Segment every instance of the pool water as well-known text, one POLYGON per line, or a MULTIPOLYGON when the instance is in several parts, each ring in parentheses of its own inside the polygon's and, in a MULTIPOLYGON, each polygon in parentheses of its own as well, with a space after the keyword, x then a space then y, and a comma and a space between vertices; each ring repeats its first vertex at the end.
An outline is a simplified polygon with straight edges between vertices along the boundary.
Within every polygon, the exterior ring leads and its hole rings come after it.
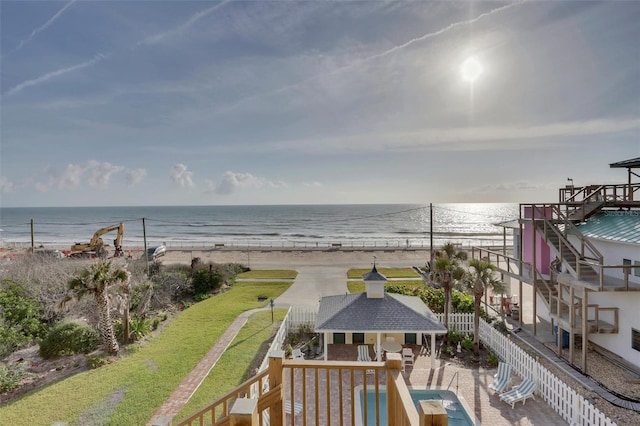
MULTIPOLYGON (((472 426, 475 424, 465 410, 464 406, 453 391, 433 389, 410 389, 411 398, 418 410, 420 400, 435 400, 441 402, 445 409, 448 415, 448 422, 449 426, 472 426)), ((367 389, 367 426, 376 424, 375 388, 374 389, 367 389)), ((380 402, 379 406, 380 414, 380 425, 386 425, 387 414, 386 397, 386 389, 379 388, 379 396, 380 402)), ((364 406, 363 391, 361 388, 358 393, 360 403, 361 419, 360 424, 363 424, 364 412, 363 414, 364 406)))

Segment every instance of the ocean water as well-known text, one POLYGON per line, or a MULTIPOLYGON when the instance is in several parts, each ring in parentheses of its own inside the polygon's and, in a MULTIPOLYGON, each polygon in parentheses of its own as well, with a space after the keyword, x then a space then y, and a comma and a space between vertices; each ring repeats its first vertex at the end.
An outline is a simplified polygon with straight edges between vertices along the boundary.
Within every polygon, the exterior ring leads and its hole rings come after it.
MULTIPOLYGON (((333 244, 357 247, 414 247, 429 247, 430 217, 430 205, 289 205, 233 206, 85 207, 61 208, 0 208, 0 245, 7 247, 31 244, 31 220, 35 244, 47 247, 61 247, 77 242, 87 242, 98 229, 123 222, 125 226, 123 247, 139 247, 143 245, 145 233, 148 245, 163 243, 170 247, 211 247, 218 243, 226 246, 285 247, 329 247, 333 244)), ((518 217, 518 204, 487 203, 483 204, 439 204, 433 206, 433 225, 434 245, 438 246, 450 241, 464 246, 502 244, 503 230, 494 224, 518 217)), ((102 236, 106 243, 115 237, 115 232, 102 236)))

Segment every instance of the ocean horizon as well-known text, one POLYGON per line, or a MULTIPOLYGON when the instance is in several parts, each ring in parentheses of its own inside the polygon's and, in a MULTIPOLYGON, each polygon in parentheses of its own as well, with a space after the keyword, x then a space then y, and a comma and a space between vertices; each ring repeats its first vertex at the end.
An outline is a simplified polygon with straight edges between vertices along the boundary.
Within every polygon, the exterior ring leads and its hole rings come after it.
MULTIPOLYGON (((88 241, 98 229, 123 222, 125 226, 123 247, 142 247, 146 236, 147 245, 166 244, 169 248, 185 246, 205 247, 220 244, 227 246, 284 247, 325 247, 337 244, 352 246, 428 247, 430 242, 431 214, 428 204, 329 204, 323 205, 187 206, 53 207, 0 207, 0 244, 4 247, 31 245, 31 221, 35 246, 58 247, 88 241)), ((503 229, 495 224, 517 218, 519 206, 515 203, 451 203, 433 205, 433 238, 435 247, 450 241, 464 246, 503 243, 503 229)), ((115 232, 103 236, 106 243, 115 237, 115 232)))

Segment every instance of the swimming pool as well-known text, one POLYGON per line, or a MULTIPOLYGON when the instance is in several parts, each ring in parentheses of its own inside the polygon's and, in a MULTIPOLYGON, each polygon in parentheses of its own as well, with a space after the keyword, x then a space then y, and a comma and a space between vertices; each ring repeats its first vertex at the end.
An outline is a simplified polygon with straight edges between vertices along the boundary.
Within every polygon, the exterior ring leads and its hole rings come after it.
MULTIPOLYGON (((448 422, 449 426, 467 426, 480 425, 468 412, 463 401, 452 391, 436 389, 415 389, 409 388, 412 399, 418 410, 419 400, 434 400, 441 401, 448 414, 448 422)), ((375 389, 367 387, 367 426, 376 424, 375 389)), ((356 425, 363 425, 363 414, 364 406, 363 389, 361 385, 356 388, 356 407, 360 407, 356 411, 356 425)), ((386 397, 386 388, 380 385, 379 394, 380 405, 379 405, 381 425, 386 425, 387 414, 386 397)))

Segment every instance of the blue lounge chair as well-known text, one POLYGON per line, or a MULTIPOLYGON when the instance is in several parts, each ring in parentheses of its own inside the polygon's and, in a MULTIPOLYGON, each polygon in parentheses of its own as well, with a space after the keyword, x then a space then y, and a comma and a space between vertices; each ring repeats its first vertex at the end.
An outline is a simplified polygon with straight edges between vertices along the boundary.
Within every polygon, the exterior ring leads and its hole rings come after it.
POLYGON ((369 353, 369 349, 367 345, 359 345, 357 349, 358 349, 358 356, 357 360, 359 361, 366 362, 372 362, 372 360, 370 357, 369 353))
POLYGON ((527 399, 530 398, 536 399, 534 393, 536 389, 536 383, 529 379, 525 379, 520 385, 514 386, 511 390, 504 393, 500 395, 500 399, 505 402, 512 405, 512 409, 514 408, 516 402, 522 401, 524 406, 527 399))
POLYGON ((494 381, 487 387, 492 390, 498 393, 502 393, 507 387, 511 381, 511 369, 510 364, 508 364, 500 361, 498 368, 498 372, 494 376, 494 381))
MULTIPOLYGON (((358 355, 357 360, 363 362, 372 362, 372 360, 369 354, 369 350, 368 345, 359 345, 358 348, 358 355)), ((371 369, 367 369, 366 372, 368 374, 373 374, 375 370, 371 369)))

